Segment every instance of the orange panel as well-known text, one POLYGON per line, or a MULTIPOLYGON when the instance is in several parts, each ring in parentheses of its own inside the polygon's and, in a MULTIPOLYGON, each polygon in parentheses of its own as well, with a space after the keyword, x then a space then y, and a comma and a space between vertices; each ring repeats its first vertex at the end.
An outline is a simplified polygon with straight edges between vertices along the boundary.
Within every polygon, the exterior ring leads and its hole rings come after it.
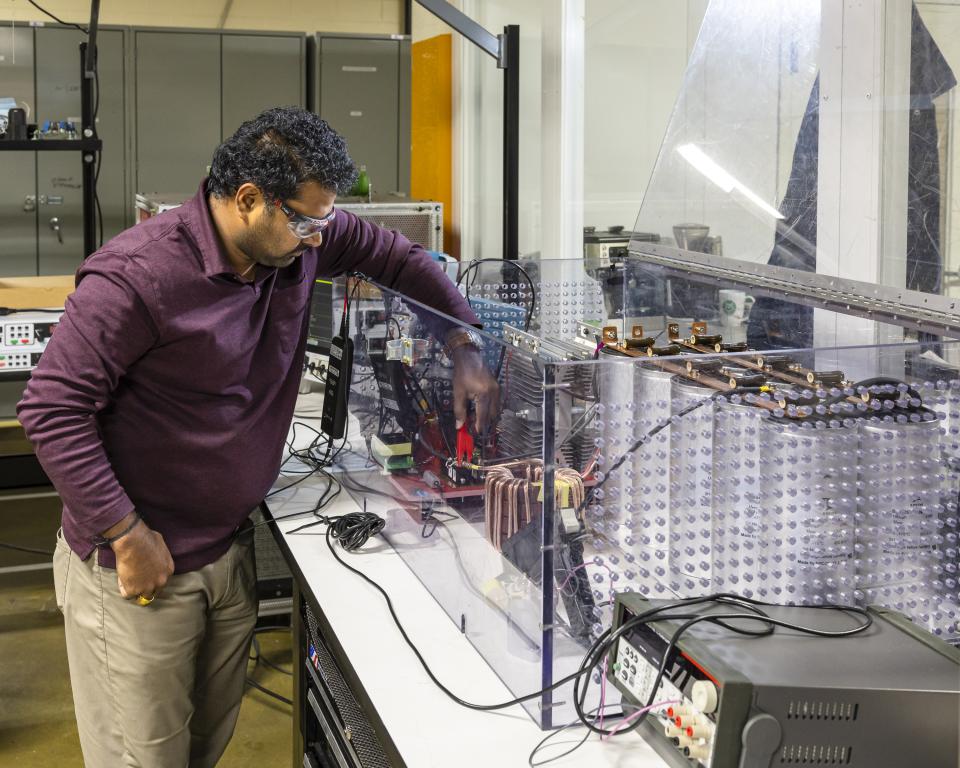
POLYGON ((411 48, 412 57, 411 164, 411 197, 434 200, 444 203, 444 250, 459 259, 459 233, 452 227, 452 35, 445 34, 414 43, 411 48))

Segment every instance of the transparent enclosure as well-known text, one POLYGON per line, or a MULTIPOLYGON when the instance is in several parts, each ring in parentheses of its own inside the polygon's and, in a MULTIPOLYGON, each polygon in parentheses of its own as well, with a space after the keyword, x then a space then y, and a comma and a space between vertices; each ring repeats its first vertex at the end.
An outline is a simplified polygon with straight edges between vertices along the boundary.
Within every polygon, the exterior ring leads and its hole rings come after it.
POLYGON ((960 158, 957 153, 956 71, 960 63, 960 6, 954 3, 910 2, 821 3, 816 0, 712 0, 707 10, 634 229, 659 236, 663 245, 688 252, 718 254, 738 260, 953 297, 960 295, 960 252, 956 243, 960 158))
MULTIPOLYGON (((779 325, 752 326, 753 306, 764 297, 630 258, 587 262, 544 261, 485 263, 462 268, 458 284, 484 325, 482 365, 499 384, 499 414, 488 430, 458 429, 454 413, 454 367, 441 342, 459 323, 385 288, 366 282, 341 283, 335 307, 349 297, 349 332, 355 344, 349 430, 337 471, 343 484, 359 501, 388 520, 383 535, 515 696, 526 695, 577 670, 586 647, 610 624, 614 592, 633 589, 659 598, 729 591, 776 603, 875 603, 901 611, 929 631, 949 640, 958 640, 958 498, 960 494, 960 381, 955 344, 898 329, 902 343, 843 348, 788 347, 808 307, 780 296, 779 325)), ((575 720, 569 684, 524 705, 543 728, 575 720)), ((586 709, 597 706, 600 686, 590 684, 586 709)))

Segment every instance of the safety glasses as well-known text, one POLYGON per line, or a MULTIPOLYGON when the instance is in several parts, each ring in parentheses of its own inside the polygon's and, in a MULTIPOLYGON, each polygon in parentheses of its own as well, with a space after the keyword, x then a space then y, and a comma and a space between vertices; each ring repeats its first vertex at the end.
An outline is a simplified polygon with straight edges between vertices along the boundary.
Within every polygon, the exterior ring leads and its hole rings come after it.
POLYGON ((306 239, 323 232, 335 218, 335 208, 322 218, 314 218, 298 213, 278 199, 275 203, 288 219, 288 227, 299 239, 306 239))

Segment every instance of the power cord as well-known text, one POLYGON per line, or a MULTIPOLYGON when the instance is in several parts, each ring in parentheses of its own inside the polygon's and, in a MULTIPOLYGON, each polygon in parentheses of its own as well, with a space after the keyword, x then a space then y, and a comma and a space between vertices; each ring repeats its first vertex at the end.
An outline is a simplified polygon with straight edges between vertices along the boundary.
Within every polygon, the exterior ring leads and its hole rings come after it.
POLYGON ((591 502, 595 493, 600 490, 614 472, 635 452, 657 434, 668 427, 676 420, 708 404, 713 404, 723 393, 718 391, 712 395, 689 405, 685 407, 648 431, 633 443, 610 469, 605 472, 603 478, 588 490, 583 500, 576 510, 577 517, 582 519, 582 515, 585 509, 591 502))
POLYGON ((339 555, 333 542, 336 538, 349 552, 358 549, 375 533, 382 529, 385 521, 377 515, 364 512, 329 519, 325 539, 328 549, 339 564, 362 579, 379 592, 385 601, 392 618, 401 635, 434 685, 459 706, 478 711, 495 711, 540 697, 545 693, 574 681, 574 701, 579 721, 591 731, 606 736, 618 735, 635 729, 641 723, 639 718, 629 726, 609 730, 596 727, 583 707, 588 687, 580 689, 579 680, 591 676, 619 639, 633 627, 651 622, 671 619, 684 621, 671 638, 665 651, 646 708, 654 706, 656 695, 680 637, 697 623, 708 622, 739 634, 756 637, 770 636, 779 627, 821 637, 849 637, 863 632, 873 624, 872 616, 864 609, 851 606, 830 605, 816 606, 817 610, 834 610, 862 616, 864 621, 850 629, 837 631, 818 629, 780 620, 766 614, 760 607, 772 605, 730 593, 724 593, 672 602, 651 609, 631 619, 615 630, 609 629, 600 635, 587 652, 577 671, 537 691, 497 704, 479 704, 467 701, 456 695, 437 678, 399 619, 390 596, 377 582, 349 564, 339 555), (707 603, 735 605, 744 612, 716 614, 707 613, 677 614, 669 612, 707 603), (761 628, 754 629, 730 624, 734 620, 761 623, 761 628))
MULTIPOLYGON (((486 263, 495 263, 501 266, 509 265, 513 267, 523 275, 529 285, 531 296, 531 300, 527 306, 524 324, 524 331, 528 331, 531 325, 537 304, 537 295, 535 283, 524 267, 517 262, 491 258, 473 259, 459 275, 456 282, 458 288, 467 276, 478 267, 486 263)), ((495 378, 499 380, 503 364, 506 346, 502 346, 495 373, 495 378)), ((470 288, 473 283, 472 279, 467 282, 465 289, 465 298, 470 305, 470 288)))
POLYGON ((249 676, 246 679, 246 684, 279 701, 287 705, 292 706, 294 701, 277 693, 259 683, 249 676))
POLYGON ((54 553, 53 551, 29 547, 9 543, 0 541, 0 548, 26 553, 47 556, 53 557, 54 553))
MULTIPOLYGON (((254 669, 261 663, 265 666, 287 676, 292 676, 292 671, 287 670, 272 662, 262 654, 257 635, 269 632, 284 631, 289 633, 290 628, 286 626, 270 626, 255 629, 251 642, 253 656, 248 656, 248 660, 254 662, 254 669)), ((253 679, 250 674, 246 674, 246 681, 247 685, 289 706, 294 705, 292 700, 276 692, 253 679)))
POLYGON ((0 316, 7 316, 12 314, 33 312, 35 313, 62 314, 63 310, 61 309, 43 308, 22 308, 0 307, 0 316))
POLYGON ((74 28, 85 34, 89 34, 88 29, 78 24, 66 22, 61 19, 41 6, 33 0, 27 0, 28 3, 45 15, 62 25, 74 28))
MULTIPOLYGON (((102 146, 97 152, 97 156, 93 187, 94 201, 97 214, 99 234, 98 243, 102 249, 105 235, 101 202, 99 197, 98 186, 103 156, 102 146)), ((93 127, 95 131, 100 106, 101 94, 99 71, 98 56, 94 57, 94 85, 96 94, 92 118, 93 127)))
MULTIPOLYGON (((685 621, 673 634, 662 656, 660 665, 645 706, 652 706, 680 638, 693 626, 702 622, 711 623, 738 634, 755 637, 772 636, 777 626, 813 636, 839 638, 852 636, 867 630, 873 623, 873 618, 867 610, 859 607, 829 604, 818 606, 778 606, 731 593, 718 593, 712 595, 676 601, 652 608, 627 621, 615 630, 609 629, 600 635, 585 655, 579 671, 588 673, 587 681, 623 635, 635 627, 655 621, 680 620, 685 621), (849 629, 834 631, 800 625, 774 618, 763 611, 762 607, 802 607, 817 610, 829 610, 858 615, 864 620, 849 629), (669 613, 673 611, 709 603, 736 606, 746 611, 741 613, 669 613), (755 629, 729 624, 734 620, 758 623, 762 626, 755 629)), ((625 728, 610 730, 598 728, 588 721, 584 708, 587 692, 587 686, 580 690, 579 679, 574 685, 574 706, 581 721, 590 731, 606 736, 618 735, 639 728, 640 720, 625 728)))
MULTIPOLYGON (((491 258, 473 259, 458 277, 455 285, 459 287, 465 278, 475 269, 485 263, 497 263, 500 267, 510 265, 519 271, 527 281, 531 294, 531 300, 527 307, 524 330, 529 330, 534 314, 537 302, 537 294, 535 284, 530 275, 522 265, 517 262, 491 258)), ((466 300, 470 300, 469 292, 472 280, 466 285, 466 300)))
MULTIPOLYGON (((334 545, 334 529, 332 525, 327 528, 325 541, 333 557, 345 568, 361 578, 378 591, 385 601, 392 618, 405 642, 412 651, 430 679, 446 696, 459 705, 472 710, 481 711, 493 711, 510 707, 540 697, 544 693, 562 686, 583 675, 586 672, 579 672, 567 676, 548 687, 520 697, 496 704, 476 704, 460 698, 444 685, 435 675, 414 642, 410 638, 398 616, 388 593, 375 581, 359 570, 350 565, 338 554, 334 545)), ((381 529, 384 521, 371 513, 353 513, 365 515, 379 520, 381 529)))

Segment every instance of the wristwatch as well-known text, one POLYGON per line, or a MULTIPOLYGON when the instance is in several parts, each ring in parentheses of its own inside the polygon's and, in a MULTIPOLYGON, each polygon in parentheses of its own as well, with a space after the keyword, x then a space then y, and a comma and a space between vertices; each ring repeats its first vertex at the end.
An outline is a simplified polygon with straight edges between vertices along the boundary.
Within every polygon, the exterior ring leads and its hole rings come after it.
POLYGON ((482 337, 474 330, 459 328, 455 328, 448 333, 445 340, 445 351, 448 357, 451 357, 453 352, 460 347, 468 345, 472 346, 481 352, 484 346, 482 337))

